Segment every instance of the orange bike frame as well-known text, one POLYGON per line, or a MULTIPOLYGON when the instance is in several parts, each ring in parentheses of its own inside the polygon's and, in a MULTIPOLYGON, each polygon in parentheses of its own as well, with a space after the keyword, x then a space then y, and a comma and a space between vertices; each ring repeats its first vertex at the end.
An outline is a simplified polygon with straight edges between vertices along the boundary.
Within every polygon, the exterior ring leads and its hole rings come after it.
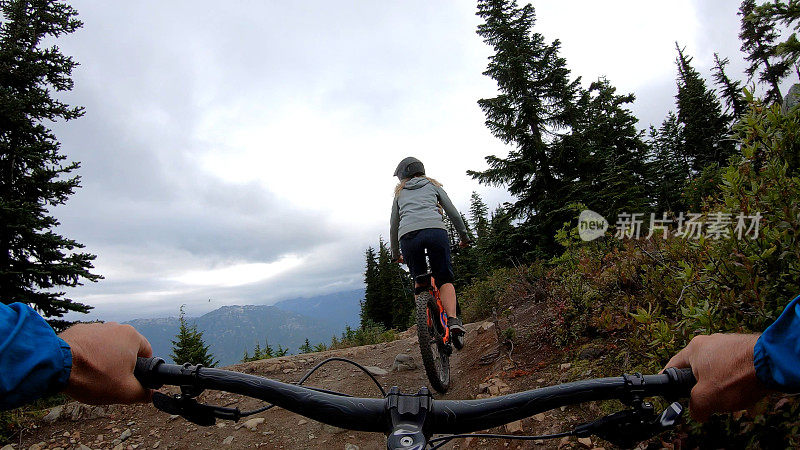
MULTIPOLYGON (((449 328, 447 325, 448 317, 441 301, 440 294, 433 277, 431 277, 431 286, 430 291, 436 301, 437 306, 439 313, 439 319, 443 329, 444 329, 444 341, 445 343, 449 342, 449 328)), ((427 325, 429 328, 433 325, 432 320, 430 316, 430 310, 426 309, 427 321, 427 325)))

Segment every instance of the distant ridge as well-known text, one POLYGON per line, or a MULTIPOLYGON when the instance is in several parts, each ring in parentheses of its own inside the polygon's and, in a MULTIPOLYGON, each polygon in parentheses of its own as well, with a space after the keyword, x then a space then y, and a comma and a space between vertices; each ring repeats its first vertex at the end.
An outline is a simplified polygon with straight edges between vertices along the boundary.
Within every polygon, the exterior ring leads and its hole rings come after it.
MULTIPOLYGON (((239 362, 246 350, 251 353, 257 341, 263 348, 266 339, 273 348, 281 345, 292 353, 296 353, 307 337, 312 344, 324 343, 329 344, 332 336, 341 334, 346 325, 357 326, 359 322, 360 301, 363 297, 364 289, 359 289, 316 297, 286 300, 273 305, 224 306, 196 318, 188 318, 189 323, 196 324, 214 357, 224 366, 239 362)), ((150 341, 155 355, 169 360, 173 340, 178 331, 179 323, 177 316, 168 318, 136 319, 124 323, 132 325, 150 341)))

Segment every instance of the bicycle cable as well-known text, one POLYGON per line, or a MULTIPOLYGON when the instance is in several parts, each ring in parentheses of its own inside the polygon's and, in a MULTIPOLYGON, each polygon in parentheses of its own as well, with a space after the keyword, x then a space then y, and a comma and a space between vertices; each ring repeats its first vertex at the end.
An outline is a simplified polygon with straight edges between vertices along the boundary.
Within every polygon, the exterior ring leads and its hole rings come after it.
POLYGON ((575 431, 571 431, 547 435, 529 436, 506 435, 498 434, 459 434, 430 439, 427 444, 431 445, 438 442, 439 444, 431 447, 432 450, 440 447, 455 439, 475 437, 497 439, 529 440, 535 440, 552 439, 574 435, 575 431))
MULTIPOLYGON (((294 383, 299 386, 303 384, 313 373, 325 364, 336 361, 345 362, 355 366, 368 375, 376 385, 380 391, 383 397, 387 397, 385 391, 374 376, 366 368, 354 361, 340 357, 331 357, 322 361, 309 370, 305 374, 298 382, 294 383)), ((241 415, 243 417, 248 416, 269 410, 276 405, 271 404, 254 410, 242 412, 241 415)), ((347 394, 320 388, 310 387, 305 387, 320 392, 347 397, 352 397, 352 395, 347 394)))

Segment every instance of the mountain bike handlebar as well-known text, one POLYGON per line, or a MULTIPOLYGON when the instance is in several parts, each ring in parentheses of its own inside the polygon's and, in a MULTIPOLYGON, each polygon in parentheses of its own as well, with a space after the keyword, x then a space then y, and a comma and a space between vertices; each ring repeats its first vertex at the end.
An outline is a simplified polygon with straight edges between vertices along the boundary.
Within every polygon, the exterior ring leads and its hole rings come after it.
POLYGON ((320 422, 347 429, 388 434, 388 448, 424 448, 432 434, 467 433, 492 428, 562 406, 590 401, 616 399, 635 407, 576 428, 571 434, 582 436, 596 434, 616 443, 629 443, 631 437, 645 439, 673 425, 683 409, 677 403, 657 418, 652 413, 652 405, 643 401, 645 397, 661 396, 671 401, 680 398, 686 398, 695 382, 691 369, 668 368, 663 374, 651 375, 635 374, 573 382, 501 396, 475 400, 435 400, 425 387, 415 394, 402 394, 397 387, 392 387, 384 399, 352 397, 281 382, 258 376, 188 364, 182 366, 165 363, 162 358, 138 358, 134 374, 146 388, 157 389, 164 385, 180 385, 182 394, 171 397, 160 393, 154 394, 153 405, 172 414, 179 414, 199 425, 212 425, 216 418, 237 420, 243 415, 239 410, 199 404, 193 399, 205 389, 220 390, 256 398, 320 422))

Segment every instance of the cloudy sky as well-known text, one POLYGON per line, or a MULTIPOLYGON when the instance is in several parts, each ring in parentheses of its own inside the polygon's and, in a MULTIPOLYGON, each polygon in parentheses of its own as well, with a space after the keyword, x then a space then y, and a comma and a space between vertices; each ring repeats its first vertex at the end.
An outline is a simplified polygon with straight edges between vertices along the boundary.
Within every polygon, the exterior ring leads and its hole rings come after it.
MULTIPOLYGON (((395 164, 406 155, 422 158, 430 175, 441 180, 457 207, 465 211, 471 191, 478 191, 491 207, 509 198, 503 190, 477 185, 464 171, 484 168, 483 156, 508 151, 486 129, 476 100, 496 94, 493 81, 482 75, 491 51, 474 32, 479 22, 473 1, 243 1, 237 2, 175 1, 102 2, 72 1, 85 25, 80 31, 58 40, 58 45, 81 64, 74 73, 75 87, 66 100, 87 107, 84 118, 54 127, 66 156, 82 163, 83 188, 54 212, 62 223, 60 232, 85 244, 87 251, 97 254, 96 270, 105 280, 69 291, 70 296, 96 307, 87 319, 119 320, 175 314, 184 302, 191 316, 228 304, 267 304, 290 297, 308 296, 362 287, 363 250, 387 235, 395 164)), ((675 41, 686 47, 699 70, 708 75, 714 51, 732 59, 731 74, 739 76, 743 64, 739 53, 737 3, 731 0, 613 1, 534 1, 538 18, 536 29, 549 40, 560 38, 569 67, 587 83, 600 76, 607 76, 621 91, 638 95, 634 110, 644 126, 660 122, 673 105, 675 41)))

